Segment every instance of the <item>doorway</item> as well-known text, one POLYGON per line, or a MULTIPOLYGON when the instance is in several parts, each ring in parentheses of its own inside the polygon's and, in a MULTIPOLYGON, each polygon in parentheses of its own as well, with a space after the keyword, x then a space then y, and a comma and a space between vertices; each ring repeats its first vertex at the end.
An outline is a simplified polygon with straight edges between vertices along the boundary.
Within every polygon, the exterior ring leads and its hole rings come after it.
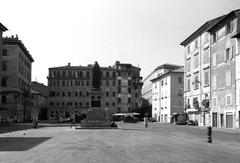
POLYGON ((224 114, 220 114, 220 118, 221 128, 223 128, 224 124, 224 114))
POLYGON ((213 123, 213 127, 217 127, 217 113, 213 113, 213 120, 212 118, 213 123))
POLYGON ((226 115, 226 128, 233 128, 233 115, 226 115))

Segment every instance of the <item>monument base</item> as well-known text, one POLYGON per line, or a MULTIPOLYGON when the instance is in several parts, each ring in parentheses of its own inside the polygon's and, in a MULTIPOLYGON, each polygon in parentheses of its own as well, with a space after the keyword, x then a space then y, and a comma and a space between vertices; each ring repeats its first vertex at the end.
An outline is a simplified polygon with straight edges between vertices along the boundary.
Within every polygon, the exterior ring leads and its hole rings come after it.
POLYGON ((90 129, 93 128, 91 129, 98 128, 117 128, 116 126, 112 126, 112 123, 109 121, 105 119, 105 114, 104 110, 97 108, 92 108, 88 110, 87 114, 87 118, 81 121, 81 129, 86 129, 86 128, 90 129))

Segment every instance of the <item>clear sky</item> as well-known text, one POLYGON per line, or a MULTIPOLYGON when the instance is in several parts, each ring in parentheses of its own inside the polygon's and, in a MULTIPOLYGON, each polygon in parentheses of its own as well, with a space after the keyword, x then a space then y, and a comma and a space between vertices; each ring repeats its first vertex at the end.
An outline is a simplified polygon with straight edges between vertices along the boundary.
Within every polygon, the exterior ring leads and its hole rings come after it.
POLYGON ((0 22, 10 30, 4 36, 17 34, 30 52, 35 61, 32 67, 32 80, 47 84, 48 67, 63 66, 69 62, 75 66, 80 65, 85 66, 98 61, 101 66, 113 66, 116 60, 126 63, 130 63, 141 68, 141 74, 144 78, 156 67, 165 63, 179 64, 184 65, 184 49, 179 44, 198 28, 207 21, 216 17, 226 14, 232 10, 240 9, 240 0, 37 0, 0 0, 0 22))

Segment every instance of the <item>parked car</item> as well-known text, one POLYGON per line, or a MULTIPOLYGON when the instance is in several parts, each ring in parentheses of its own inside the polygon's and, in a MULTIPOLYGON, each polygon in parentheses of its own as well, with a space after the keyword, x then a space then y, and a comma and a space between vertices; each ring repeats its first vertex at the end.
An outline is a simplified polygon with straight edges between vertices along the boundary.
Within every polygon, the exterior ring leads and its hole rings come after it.
POLYGON ((59 123, 66 122, 70 122, 71 120, 71 118, 70 117, 66 118, 60 117, 58 120, 59 123))
POLYGON ((196 126, 198 125, 198 122, 197 121, 189 120, 187 123, 187 125, 196 126))
POLYGON ((156 119, 151 117, 150 119, 149 117, 149 121, 152 122, 156 122, 156 119))

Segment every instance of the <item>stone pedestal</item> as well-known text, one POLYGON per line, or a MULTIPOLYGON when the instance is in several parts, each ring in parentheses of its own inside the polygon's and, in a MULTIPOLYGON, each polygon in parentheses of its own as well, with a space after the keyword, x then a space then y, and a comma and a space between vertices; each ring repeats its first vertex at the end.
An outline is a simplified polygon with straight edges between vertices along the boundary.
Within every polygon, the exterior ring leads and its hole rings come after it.
POLYGON ((103 108, 101 108, 101 104, 102 92, 101 93, 100 89, 92 89, 90 93, 91 103, 91 107, 92 108, 88 109, 87 116, 87 118, 82 121, 81 122, 81 128, 112 128, 111 126, 111 122, 107 120, 106 120, 105 116, 105 112, 103 108))

